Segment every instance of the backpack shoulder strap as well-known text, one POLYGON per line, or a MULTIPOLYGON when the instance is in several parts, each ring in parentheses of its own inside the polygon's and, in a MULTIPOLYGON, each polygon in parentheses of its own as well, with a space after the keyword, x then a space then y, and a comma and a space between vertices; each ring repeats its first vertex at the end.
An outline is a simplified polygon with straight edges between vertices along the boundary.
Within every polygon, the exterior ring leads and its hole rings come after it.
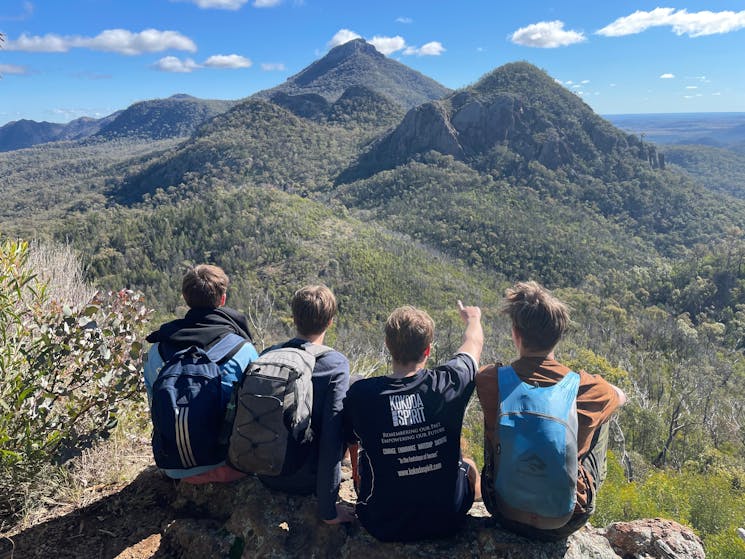
POLYGON ((498 367, 497 371, 500 399, 501 401, 518 386, 522 384, 522 380, 518 376, 513 367, 508 365, 509 366, 502 366, 498 367))
POLYGON ((216 363, 221 364, 227 361, 239 351, 248 340, 237 334, 233 333, 228 333, 206 351, 209 358, 216 363))
POLYGON ((302 345, 303 349, 312 355, 317 359, 334 350, 331 347, 319 344, 314 344, 309 342, 302 345))

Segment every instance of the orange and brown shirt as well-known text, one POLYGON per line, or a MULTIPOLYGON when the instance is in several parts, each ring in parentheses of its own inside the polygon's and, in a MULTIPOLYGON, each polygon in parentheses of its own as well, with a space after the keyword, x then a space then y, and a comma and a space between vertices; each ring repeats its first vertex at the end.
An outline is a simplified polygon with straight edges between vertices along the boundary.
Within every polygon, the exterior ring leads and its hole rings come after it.
MULTIPOLYGON (((608 421, 620 405, 620 398, 613 386, 598 375, 592 375, 579 370, 580 382, 577 398, 578 430, 578 455, 580 462, 577 484, 577 502, 574 513, 583 513, 588 502, 588 492, 587 482, 592 483, 589 472, 585 472, 581 464, 582 458, 589 452, 593 437, 599 426, 608 421)), ((496 364, 483 366, 476 376, 476 385, 478 397, 484 414, 485 440, 485 462, 484 470, 487 476, 492 469, 493 450, 499 442, 497 429, 500 400, 496 364)), ((523 382, 540 386, 549 386, 558 382, 571 370, 555 360, 541 357, 522 357, 511 364, 518 376, 523 382)))

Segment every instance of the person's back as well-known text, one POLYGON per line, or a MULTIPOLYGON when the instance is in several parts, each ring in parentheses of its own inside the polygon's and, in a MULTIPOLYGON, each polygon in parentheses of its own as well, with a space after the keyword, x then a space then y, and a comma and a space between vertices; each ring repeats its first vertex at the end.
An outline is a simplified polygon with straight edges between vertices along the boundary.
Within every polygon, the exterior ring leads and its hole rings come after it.
POLYGON ((479 309, 475 307, 461 308, 461 314, 467 325, 464 343, 449 361, 430 370, 424 367, 429 355, 434 325, 427 314, 412 307, 403 307, 393 312, 386 325, 386 344, 393 358, 393 375, 358 380, 351 386, 344 403, 345 434, 350 442, 360 442, 358 459, 360 480, 356 510, 360 522, 373 536, 384 541, 407 541, 448 536, 459 528, 473 502, 477 477, 475 466, 461 459, 460 438, 464 413, 474 387, 473 381, 483 342, 479 309))
MULTIPOLYGON (((310 423, 313 435, 309 443, 296 446, 294 456, 298 463, 294 472, 277 476, 260 475, 259 479, 270 488, 296 494, 316 494, 318 498, 319 514, 324 521, 331 524, 353 520, 351 513, 346 507, 336 504, 341 477, 341 465, 344 449, 341 427, 342 402, 349 385, 349 363, 346 357, 338 351, 328 348, 317 357, 312 374, 313 397, 310 423)), ((336 312, 336 301, 334 295, 327 287, 319 285, 303 287, 294 294, 292 302, 293 319, 297 333, 295 338, 266 350, 263 355, 279 347, 289 346, 301 348, 308 344, 323 345, 326 332, 331 325, 336 312)))
MULTIPOLYGON (((623 393, 600 377, 581 371, 575 373, 555 359, 553 350, 565 331, 569 321, 568 308, 535 282, 519 283, 508 291, 503 311, 511 317, 513 339, 520 356, 508 366, 490 365, 481 369, 476 378, 477 392, 484 414, 485 444, 482 489, 486 507, 504 528, 528 537, 546 540, 560 539, 568 536, 585 524, 594 510, 596 493, 605 476, 605 458, 608 441, 608 419, 625 400, 623 393), (537 436, 535 428, 526 432, 520 421, 529 416, 527 407, 533 392, 539 400, 558 390, 572 390, 570 411, 574 416, 567 418, 568 434, 567 448, 562 448, 563 440, 554 441, 560 461, 547 476, 535 470, 535 463, 530 467, 521 467, 518 462, 523 457, 514 455, 514 444, 501 438, 519 439, 526 460, 534 460, 542 452, 552 452, 552 448, 545 449, 546 440, 537 436), (542 490, 539 482, 532 484, 530 476, 535 474, 551 481, 553 485, 542 490), (515 419, 511 417, 513 401, 519 395, 523 414, 515 419), (565 510, 559 511, 553 503, 567 503, 565 510), (563 465, 561 452, 565 452, 569 458, 563 465), (571 463, 576 471, 569 471, 571 463), (563 486, 570 479, 571 485, 563 486)), ((525 420, 525 425, 533 425, 532 420, 525 420)), ((551 462, 541 459, 541 465, 551 462)))
MULTIPOLYGON (((189 308, 184 318, 165 323, 157 330, 148 335, 146 340, 152 344, 143 369, 143 377, 149 400, 152 406, 154 390, 158 391, 158 382, 165 365, 179 352, 193 348, 210 352, 224 348, 217 357, 222 395, 213 415, 223 417, 225 412, 224 404, 229 400, 234 384, 241 379, 246 368, 257 357, 245 316, 233 309, 225 307, 228 279, 223 270, 216 266, 200 265, 188 270, 183 279, 182 294, 189 308)), ((212 463, 193 465, 188 461, 180 467, 166 467, 161 470, 169 477, 192 483, 203 483, 215 481, 230 481, 243 475, 225 466, 224 455, 212 463)), ((169 438, 169 433, 158 433, 158 425, 154 425, 154 452, 159 452, 161 444, 159 437, 169 438)), ((215 444, 223 434, 220 427, 215 427, 214 440, 215 444)), ((197 425, 201 418, 193 417, 192 422, 197 425)), ((177 442, 184 442, 180 437, 177 442)))

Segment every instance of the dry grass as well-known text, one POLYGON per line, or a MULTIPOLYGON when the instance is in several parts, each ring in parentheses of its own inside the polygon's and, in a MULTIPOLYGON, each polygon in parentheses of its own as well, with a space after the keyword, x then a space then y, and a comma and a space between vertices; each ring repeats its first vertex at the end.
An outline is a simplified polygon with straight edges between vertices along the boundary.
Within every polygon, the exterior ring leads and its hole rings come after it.
POLYGON ((87 283, 84 278, 84 272, 78 255, 70 245, 33 241, 30 245, 27 267, 38 275, 40 281, 47 284, 47 291, 50 301, 54 301, 72 306, 86 305, 96 293, 96 289, 87 283))

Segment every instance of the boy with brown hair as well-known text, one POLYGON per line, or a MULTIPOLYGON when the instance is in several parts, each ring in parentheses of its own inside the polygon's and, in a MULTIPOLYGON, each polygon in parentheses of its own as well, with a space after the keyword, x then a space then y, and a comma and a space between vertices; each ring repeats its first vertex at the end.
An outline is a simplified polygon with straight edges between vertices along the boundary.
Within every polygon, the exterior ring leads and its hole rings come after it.
POLYGON ((144 366, 143 374, 154 424, 153 448, 156 461, 167 476, 190 483, 222 482, 237 479, 244 475, 224 464, 226 446, 220 442, 225 412, 234 384, 242 378, 247 367, 258 356, 253 344, 246 317, 238 311, 225 306, 229 279, 221 267, 201 263, 188 269, 182 280, 182 295, 189 309, 184 317, 164 324, 145 339, 152 344, 144 366), (204 350, 219 366, 219 390, 217 394, 205 385, 187 387, 184 380, 166 379, 171 360, 180 352, 195 348, 195 355, 204 350), (203 395, 200 401, 209 402, 199 406, 192 406, 188 394, 198 393, 203 395))
POLYGON ((410 306, 400 307, 392 312, 385 325, 385 343, 392 357, 392 371, 390 375, 359 380, 351 386, 344 402, 345 436, 348 442, 360 444, 358 460, 360 477, 356 510, 360 523, 377 539, 385 541, 405 541, 444 537, 453 534, 462 524, 477 492, 478 475, 474 465, 461 457, 460 441, 464 412, 474 388, 474 379, 483 344, 479 307, 465 307, 458 301, 459 313, 466 326, 462 344, 450 361, 431 369, 426 368, 434 335, 434 323, 426 312, 410 306))
POLYGON ((476 376, 477 393, 484 413, 485 432, 482 489, 486 507, 504 528, 530 538, 553 540, 565 538, 585 524, 594 510, 597 490, 605 478, 609 418, 627 400, 623 392, 600 377, 582 371, 575 373, 555 359, 554 349, 570 325, 568 307, 535 281, 518 283, 507 290, 502 311, 509 316, 512 324, 512 336, 519 358, 506 368, 498 364, 484 366, 476 376), (560 407, 566 413, 565 418, 551 417, 560 407))
POLYGON ((328 524, 354 521, 353 511, 345 505, 337 503, 339 487, 341 480, 341 461, 345 450, 342 435, 342 404, 349 385, 349 362, 343 354, 323 345, 326 333, 331 326, 337 311, 336 298, 326 285, 308 285, 296 291, 291 302, 293 320, 296 330, 295 337, 282 344, 273 346, 265 351, 262 355, 282 347, 294 347, 306 349, 310 345, 317 346, 312 350, 317 354, 311 378, 313 390, 311 418, 310 424, 313 432, 312 442, 299 446, 293 454, 300 457, 299 467, 291 474, 275 476, 261 475, 260 480, 270 488, 297 494, 317 494, 320 517, 328 524))

